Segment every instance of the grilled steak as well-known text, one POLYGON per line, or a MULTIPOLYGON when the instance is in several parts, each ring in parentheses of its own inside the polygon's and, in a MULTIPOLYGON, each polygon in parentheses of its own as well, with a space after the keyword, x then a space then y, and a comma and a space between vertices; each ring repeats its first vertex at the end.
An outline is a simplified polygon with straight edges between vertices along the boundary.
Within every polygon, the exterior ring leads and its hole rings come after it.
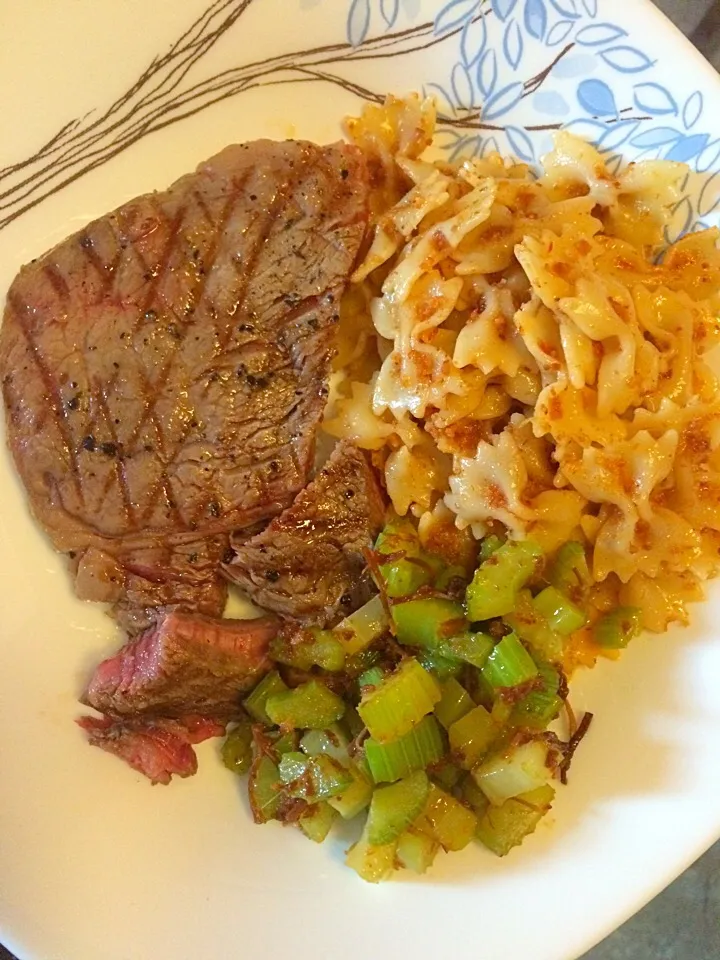
POLYGON ((242 693, 252 687, 269 667, 268 644, 278 631, 279 621, 268 617, 251 620, 212 620, 198 615, 175 611, 161 616, 156 624, 129 642, 114 656, 104 661, 96 668, 83 698, 84 703, 113 717, 182 719, 191 716, 226 720, 238 714, 242 693))
POLYGON ((244 542, 239 535, 232 540, 236 556, 222 568, 226 575, 245 590, 261 607, 313 623, 327 625, 356 608, 368 598, 372 589, 363 552, 371 546, 383 523, 384 509, 383 495, 365 455, 351 443, 340 443, 316 478, 298 495, 291 507, 272 520, 263 532, 244 542))
POLYGON ((127 762, 131 767, 149 778, 154 783, 168 784, 173 774, 182 777, 193 776, 197 769, 197 757, 191 745, 213 736, 222 736, 226 725, 216 722, 198 720, 184 724, 174 721, 160 721, 135 723, 118 721, 108 717, 99 718, 87 716, 79 719, 78 723, 87 733, 90 744, 97 746, 127 762))
POLYGON ((333 326, 340 297, 367 229, 367 188, 363 156, 353 146, 261 141, 229 147, 163 192, 140 197, 90 225, 20 271, 9 292, 0 342, 0 362, 9 444, 34 513, 57 549, 70 555, 81 596, 113 603, 120 620, 132 630, 147 626, 158 607, 182 605, 210 615, 221 614, 226 594, 218 569, 230 532, 279 513, 306 483, 313 458, 315 431, 324 407, 333 326))

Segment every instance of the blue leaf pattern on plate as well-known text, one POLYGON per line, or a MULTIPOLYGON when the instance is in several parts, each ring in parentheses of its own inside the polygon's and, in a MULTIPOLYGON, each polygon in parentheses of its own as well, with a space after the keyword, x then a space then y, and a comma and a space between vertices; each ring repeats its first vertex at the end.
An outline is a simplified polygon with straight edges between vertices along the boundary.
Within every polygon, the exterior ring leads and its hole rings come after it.
POLYGON ((370 20, 370 4, 369 0, 352 0, 348 13, 347 24, 347 34, 349 42, 354 46, 358 46, 363 43, 368 33, 370 20))
POLYGON ((487 45, 487 34, 486 17, 482 16, 476 20, 468 20, 463 29, 461 37, 460 50, 463 63, 468 67, 474 66, 484 52, 487 45))
POLYGON ((524 22, 525 28, 530 35, 536 39, 541 40, 544 38, 547 27, 547 13, 545 7, 544 0, 526 0, 524 12, 524 22))
POLYGON ((695 91, 687 100, 683 109, 682 119, 686 129, 690 129, 695 125, 701 114, 703 109, 704 101, 703 94, 699 91, 695 91))
MULTIPOLYGON (((701 120, 707 115, 703 91, 685 87, 666 58, 657 62, 651 33, 646 38, 636 29, 631 37, 623 22, 622 5, 588 0, 448 0, 438 5, 432 31, 453 52, 444 75, 431 75, 423 89, 436 95, 448 121, 469 110, 481 109, 481 121, 493 131, 443 128, 442 146, 448 155, 467 156, 509 152, 531 164, 552 146, 552 131, 565 128, 598 146, 613 176, 628 158, 659 158, 689 163, 696 172, 694 180, 684 177, 683 196, 667 238, 675 238, 720 209, 720 136, 712 141, 701 120), (598 10, 613 20, 598 20, 598 10)), ((401 18, 416 28, 422 21, 421 0, 344 0, 347 11, 347 39, 354 47, 397 28, 401 18)), ((341 0, 316 0, 334 4, 341 0)))
POLYGON ((399 13, 399 0, 380 0, 380 7, 381 15, 388 29, 392 28, 397 20, 399 13))
POLYGON ((547 46, 557 46, 568 38, 575 26, 575 22, 570 19, 558 20, 548 33, 546 41, 547 46))
POLYGON ((477 85, 480 92, 486 100, 490 98, 494 92, 496 86, 498 74, 497 59, 496 52, 492 49, 488 49, 482 56, 478 64, 477 75, 477 85))
POLYGON ((662 85, 652 82, 636 84, 634 90, 634 101, 639 110, 654 115, 677 115, 679 111, 678 105, 670 92, 662 85))
POLYGON ((498 18, 503 22, 507 20, 513 12, 517 2, 517 0, 492 0, 492 8, 498 18))
POLYGON ((622 73, 635 73, 643 71, 654 65, 655 61, 651 60, 646 54, 634 47, 625 45, 619 45, 600 52, 599 56, 612 67, 622 73))
POLYGON ((527 162, 533 162, 535 158, 533 145, 527 133, 519 127, 507 126, 505 132, 512 152, 519 158, 527 162))
POLYGON ((479 0, 450 0, 438 13, 435 18, 434 25, 434 30, 435 34, 440 34, 455 29, 473 16, 479 7, 479 0))
POLYGON ((611 89, 605 82, 595 79, 589 79, 580 83, 577 90, 577 98, 580 105, 589 115, 598 117, 611 116, 617 116, 617 106, 611 89))
POLYGON ((608 23, 599 23, 584 27, 577 32, 576 41, 580 44, 586 46, 596 46, 612 42, 627 36, 627 32, 614 24, 608 23))
POLYGON ((485 121, 492 121, 506 114, 515 106, 522 96, 524 88, 522 82, 515 82, 507 85, 498 91, 486 101, 482 116, 485 121))
POLYGON ((524 44, 520 28, 515 20, 511 20, 507 25, 503 40, 503 50, 508 64, 515 70, 518 66, 522 57, 524 44))
POLYGON ((700 154, 705 148, 709 139, 709 134, 697 134, 695 135, 681 137, 673 147, 666 153, 665 158, 669 160, 677 161, 686 163, 700 154))

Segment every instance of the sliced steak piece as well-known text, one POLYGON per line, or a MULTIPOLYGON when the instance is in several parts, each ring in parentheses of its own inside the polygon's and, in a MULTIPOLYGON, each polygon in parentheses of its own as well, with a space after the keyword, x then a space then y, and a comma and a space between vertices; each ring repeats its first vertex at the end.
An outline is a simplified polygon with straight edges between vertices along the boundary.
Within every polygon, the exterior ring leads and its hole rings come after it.
POLYGON ((235 557, 222 568, 226 576, 245 590, 255 602, 264 608, 308 622, 327 625, 354 609, 369 597, 372 589, 364 555, 382 527, 385 506, 382 492, 364 453, 350 443, 342 442, 337 445, 331 457, 315 478, 296 498, 293 505, 273 520, 263 532, 244 542, 240 536, 234 538, 235 557))
POLYGON ((200 718, 190 718, 187 724, 174 721, 130 722, 116 720, 110 717, 99 717, 86 716, 79 719, 78 723, 87 733, 90 744, 101 748, 127 762, 131 767, 149 778, 154 783, 169 784, 172 775, 186 777, 194 775, 197 769, 197 757, 191 745, 213 736, 222 736, 226 726, 216 721, 204 721, 200 718))
POLYGON ((152 627, 128 643, 114 656, 104 661, 96 669, 81 701, 111 717, 181 719, 194 715, 215 720, 232 718, 238 714, 242 694, 254 685, 269 667, 268 647, 280 624, 276 619, 267 617, 251 620, 217 620, 176 611, 163 615, 152 627))
POLYGON ((9 291, 0 341, 0 363, 9 445, 35 515, 57 548, 72 557, 81 594, 115 603, 126 623, 146 623, 148 608, 180 604, 218 614, 226 594, 218 569, 230 532, 279 513, 307 482, 313 460, 315 432, 323 411, 338 303, 366 233, 368 189, 364 158, 358 149, 343 144, 321 147, 309 143, 261 141, 229 147, 163 192, 141 197, 94 222, 21 270, 9 291))

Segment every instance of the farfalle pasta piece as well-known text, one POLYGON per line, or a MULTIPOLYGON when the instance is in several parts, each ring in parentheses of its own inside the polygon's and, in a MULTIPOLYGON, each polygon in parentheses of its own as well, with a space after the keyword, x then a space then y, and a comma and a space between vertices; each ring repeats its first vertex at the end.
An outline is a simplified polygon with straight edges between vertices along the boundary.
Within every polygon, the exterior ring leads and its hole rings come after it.
POLYGON ((351 396, 346 398, 342 397, 337 399, 332 414, 323 424, 324 431, 333 437, 351 439, 357 446, 367 450, 378 450, 385 446, 389 438, 395 434, 395 426, 373 412, 372 403, 373 390, 371 385, 354 382, 351 385, 351 396))
POLYGON ((390 453, 385 463, 385 482, 388 495, 396 512, 402 516, 406 515, 409 511, 419 516, 431 509, 435 502, 439 499, 446 488, 451 467, 451 459, 427 444, 421 444, 412 449, 402 447, 390 453))

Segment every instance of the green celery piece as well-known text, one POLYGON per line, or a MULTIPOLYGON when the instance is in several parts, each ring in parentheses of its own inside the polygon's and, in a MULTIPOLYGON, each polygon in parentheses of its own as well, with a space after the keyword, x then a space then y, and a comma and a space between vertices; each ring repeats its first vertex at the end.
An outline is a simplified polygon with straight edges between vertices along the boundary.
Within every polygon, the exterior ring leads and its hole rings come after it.
POLYGON ((383 680, 386 675, 386 670, 376 664, 362 673, 358 678, 358 685, 361 690, 367 687, 376 687, 383 680))
POLYGON ((494 646, 492 639, 487 635, 481 632, 474 632, 466 631, 447 640, 441 647, 441 652, 445 655, 455 657, 479 668, 484 666, 494 646))
POLYGON ((365 604, 338 624, 332 631, 344 649, 345 654, 349 657, 357 655, 382 635, 389 627, 389 618, 380 595, 376 595, 365 604))
POLYGON ((441 759, 445 749, 440 729, 433 715, 426 717, 406 734, 393 742, 381 743, 370 737, 364 742, 364 753, 372 779, 376 782, 393 782, 417 770, 423 769, 441 759))
POLYGON ((574 596, 578 591, 592 582, 584 546, 575 540, 564 544, 560 547, 547 573, 547 579, 554 587, 567 595, 574 596))
POLYGON ((516 747, 510 751, 497 752, 472 770, 472 775, 492 805, 498 806, 507 800, 545 785, 552 778, 552 772, 547 765, 548 744, 541 740, 534 740, 516 747))
POLYGON ((342 794, 352 783, 352 775, 343 767, 329 756, 322 754, 315 757, 308 757, 304 754, 298 752, 285 754, 281 759, 278 768, 281 782, 285 785, 290 796, 306 800, 312 803, 342 794))
POLYGON ((542 616, 534 603, 530 590, 522 590, 517 595, 516 606, 512 613, 505 616, 504 621, 516 633, 519 638, 531 646, 532 650, 540 657, 551 662, 559 662, 563 659, 564 647, 564 638, 557 632, 551 629, 546 619, 542 616))
POLYGON ((463 775, 462 769, 455 764, 448 757, 444 757, 427 769, 433 781, 439 786, 447 791, 452 791, 455 787, 463 775))
POLYGON ((358 707, 358 711, 373 738, 381 743, 396 740, 411 730, 424 716, 432 711, 434 706, 440 699, 441 693, 438 681, 412 657, 401 663, 397 670, 387 677, 376 687, 363 696, 358 707))
POLYGON ((401 866, 418 874, 424 874, 432 864, 439 849, 439 843, 431 837, 418 831, 411 829, 404 832, 398 837, 396 854, 396 858, 401 866))
POLYGON ((310 807, 308 811, 303 814, 298 821, 299 828, 308 838, 317 843, 322 843, 326 838, 338 814, 327 802, 322 801, 310 807))
POLYGON ((441 569, 435 580, 435 586, 437 590, 443 591, 447 590, 453 580, 460 580, 467 583, 468 577, 465 567, 458 565, 450 565, 441 569))
POLYGON ((488 800, 470 773, 465 773, 457 791, 458 798, 474 812, 478 818, 482 818, 486 812, 490 805, 488 800))
POLYGON ((562 700, 558 694, 560 683, 560 676, 557 670, 549 664, 542 662, 537 662, 538 672, 542 682, 542 687, 529 692, 513 706, 509 722, 514 726, 527 727, 540 730, 544 730, 552 721, 556 719, 562 707, 562 700))
POLYGON ((479 554, 479 561, 481 563, 489 559, 499 548, 503 546, 506 541, 497 535, 492 534, 485 537, 481 542, 479 554))
POLYGON ((394 557, 379 566, 387 597, 397 598, 413 594, 421 587, 431 582, 434 572, 433 565, 424 557, 416 529, 410 521, 402 518, 397 518, 390 521, 376 539, 375 549, 377 554, 394 557))
POLYGON ((441 683, 441 699, 435 706, 434 711, 435 715, 441 724, 446 730, 454 723, 474 708, 474 702, 463 686, 455 678, 451 677, 441 683))
POLYGON ((289 752, 297 751, 298 745, 298 736, 297 732, 292 730, 285 733, 275 735, 272 741, 272 748, 279 758, 289 752))
POLYGON ((447 638, 461 631, 466 621, 463 607, 458 603, 447 599, 431 597, 406 601, 394 604, 391 609, 397 639, 400 644, 429 648, 442 652, 439 648, 447 638))
POLYGON ((348 820, 353 818, 367 808, 371 800, 373 789, 369 781, 354 764, 350 771, 353 781, 341 794, 331 798, 327 801, 340 815, 343 819, 348 820))
POLYGON ((464 769, 469 770, 484 756, 498 732, 489 712, 482 706, 477 706, 451 726, 448 731, 449 742, 453 757, 458 758, 461 765, 464 769))
POLYGON ((494 648, 481 672, 483 677, 490 685, 494 689, 515 687, 532 679, 538 675, 538 668, 530 655, 515 634, 511 633, 502 638, 494 648))
POLYGON ((239 775, 245 774, 250 768, 253 759, 252 750, 253 737, 251 724, 247 721, 241 721, 227 734, 221 749, 221 755, 224 765, 230 770, 239 775))
POLYGON ((439 681, 443 681, 451 677, 457 676, 463 669, 463 661, 428 650, 424 649, 420 649, 416 654, 416 658, 423 668, 434 675, 439 681))
POLYGON ((252 718, 261 723, 270 725, 271 721, 265 709, 268 698, 282 692, 286 691, 288 687, 276 671, 271 671, 257 685, 243 702, 245 708, 252 718))
POLYGON ((452 796, 433 784, 430 789, 428 800, 420 821, 427 824, 427 829, 445 850, 459 851, 468 845, 473 838, 477 825, 477 819, 474 813, 452 796))
POLYGON ((430 789, 430 782, 424 770, 420 770, 388 786, 378 787, 373 791, 367 823, 367 840, 372 845, 383 845, 395 841, 403 831, 407 829, 421 813, 426 805, 430 789))
POLYGON ((548 784, 534 790, 507 800, 500 806, 489 806, 479 820, 475 837, 497 856, 503 857, 514 847, 520 844, 530 833, 534 832, 541 818, 550 810, 555 794, 554 788, 548 784))
POLYGON ((543 556, 541 547, 529 540, 514 542, 507 542, 495 551, 490 558, 481 563, 466 591, 467 618, 472 622, 486 620, 496 617, 504 616, 513 610, 518 592, 539 569, 543 556))
POLYGON ((332 692, 320 681, 313 680, 294 688, 270 697, 266 701, 265 709, 271 722, 284 727, 309 729, 325 729, 342 717, 345 707, 343 700, 332 692))
POLYGON ((600 618, 593 627, 593 637, 596 643, 603 647, 613 649, 621 649, 627 646, 630 641, 637 636, 641 629, 641 609, 634 607, 618 607, 600 618))
POLYGON ((322 754, 326 754, 342 765, 346 766, 350 763, 347 751, 350 740, 338 724, 334 724, 326 730, 309 730, 305 733, 300 741, 300 750, 308 756, 316 756, 322 754))
POLYGON ((536 608, 549 624, 550 628, 556 631, 563 636, 568 636, 585 625, 587 618, 583 611, 566 596, 553 586, 548 586, 535 597, 533 602, 536 608))
POLYGON ((276 661, 304 670, 317 666, 330 672, 337 672, 343 670, 345 663, 345 651, 341 643, 332 631, 312 627, 296 643, 280 636, 271 642, 270 655, 276 661))
POLYGON ((277 765, 272 762, 267 756, 263 755, 256 759, 251 766, 248 782, 248 794, 253 818, 256 823, 264 823, 275 818, 280 804, 282 786, 277 765))
POLYGON ((346 865, 355 871, 366 882, 377 883, 387 879, 395 869, 395 861, 397 846, 396 842, 380 846, 373 846, 367 840, 367 825, 359 841, 348 850, 345 861, 346 865))

